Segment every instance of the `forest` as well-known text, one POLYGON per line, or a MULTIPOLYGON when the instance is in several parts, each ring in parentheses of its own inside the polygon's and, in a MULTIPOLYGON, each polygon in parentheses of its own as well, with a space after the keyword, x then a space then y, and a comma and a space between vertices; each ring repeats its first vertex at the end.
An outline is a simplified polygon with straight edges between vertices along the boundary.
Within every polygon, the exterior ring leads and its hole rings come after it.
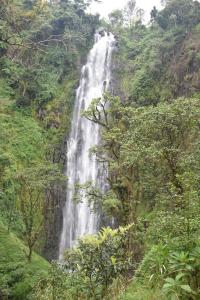
MULTIPOLYGON (((5 300, 194 300, 200 299, 200 90, 200 2, 191 0, 162 0, 163 9, 159 10, 154 6, 149 23, 145 23, 145 13, 139 6, 139 1, 129 0, 123 9, 113 9, 107 20, 89 12, 90 5, 99 0, 0 0, 0 299, 5 300), (100 142, 90 149, 90 153, 98 162, 100 168, 106 169, 105 187, 102 191, 94 181, 76 184, 74 202, 81 205, 86 197, 94 213, 102 216, 98 232, 80 237, 74 246, 66 249, 63 260, 59 261, 59 247, 63 223, 63 210, 68 192, 66 166, 69 159, 66 154, 70 135, 80 80, 89 80, 90 73, 81 71, 93 46, 95 32, 102 41, 110 31, 116 40, 112 45, 109 86, 100 97, 95 97, 79 117, 95 128, 99 127, 100 142)), ((79 151, 85 148, 78 143, 79 151)))

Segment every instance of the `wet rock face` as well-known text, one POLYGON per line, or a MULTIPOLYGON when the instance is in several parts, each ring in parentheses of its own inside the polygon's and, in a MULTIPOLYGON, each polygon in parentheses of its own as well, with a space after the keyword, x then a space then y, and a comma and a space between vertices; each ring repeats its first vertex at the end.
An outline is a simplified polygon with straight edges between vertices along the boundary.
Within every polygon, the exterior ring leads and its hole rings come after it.
POLYGON ((119 51, 118 47, 118 43, 116 40, 115 46, 115 50, 113 54, 111 68, 111 72, 112 76, 111 77, 110 88, 110 92, 115 96, 119 96, 122 102, 125 102, 127 98, 127 96, 124 91, 121 85, 121 79, 120 74, 122 69, 123 70, 125 66, 124 65, 119 56, 118 55, 118 51, 119 51))
POLYGON ((104 28, 102 27, 100 27, 97 31, 97 33, 101 35, 102 37, 105 36, 106 32, 104 28))
MULTIPOLYGON (((44 240, 43 255, 48 261, 57 260, 59 253, 60 235, 62 230, 63 222, 63 216, 62 211, 65 203, 66 197, 66 182, 61 183, 59 182, 53 184, 46 192, 45 202, 44 215, 45 222, 44 223, 44 240)), ((66 158, 67 140, 67 136, 62 146, 55 152, 54 162, 62 164, 63 168, 63 174, 66 167, 66 158)))
POLYGON ((49 261, 55 260, 58 258, 59 250, 60 237, 60 233, 62 229, 62 208, 64 204, 65 200, 65 192, 66 194, 65 188, 58 183, 59 184, 54 184, 46 193, 46 200, 45 219, 45 223, 44 227, 45 233, 45 242, 43 250, 43 254, 45 258, 49 261))

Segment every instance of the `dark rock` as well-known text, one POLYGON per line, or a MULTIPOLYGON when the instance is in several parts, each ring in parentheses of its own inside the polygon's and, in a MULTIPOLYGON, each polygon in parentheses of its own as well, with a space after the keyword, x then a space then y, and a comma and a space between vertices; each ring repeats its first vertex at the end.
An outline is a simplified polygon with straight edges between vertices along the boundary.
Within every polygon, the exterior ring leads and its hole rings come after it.
POLYGON ((97 31, 101 36, 105 36, 105 29, 102 27, 100 27, 97 31))
MULTIPOLYGON (((48 261, 57 260, 59 256, 59 252, 60 238, 62 230, 63 222, 63 208, 65 204, 66 198, 66 183, 57 182, 52 185, 46 192, 45 206, 44 213, 45 220, 44 227, 45 243, 44 241, 43 254, 48 261)), ((66 137, 63 145, 56 151, 56 155, 53 159, 53 162, 62 164, 63 168, 63 174, 65 174, 66 164, 66 157, 67 141, 66 137)))

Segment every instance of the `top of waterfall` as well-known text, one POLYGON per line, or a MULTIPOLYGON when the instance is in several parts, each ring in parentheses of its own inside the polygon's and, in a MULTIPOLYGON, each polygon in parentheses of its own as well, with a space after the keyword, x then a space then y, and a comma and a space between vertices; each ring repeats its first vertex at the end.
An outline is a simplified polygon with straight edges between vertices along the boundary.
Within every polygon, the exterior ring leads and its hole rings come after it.
POLYGON ((115 38, 114 36, 111 32, 107 32, 104 28, 100 28, 96 31, 95 36, 95 40, 96 44, 102 37, 112 37, 112 38, 114 42, 115 38))
POLYGON ((98 29, 96 32, 101 35, 104 36, 106 32, 105 28, 101 27, 99 28, 98 29))

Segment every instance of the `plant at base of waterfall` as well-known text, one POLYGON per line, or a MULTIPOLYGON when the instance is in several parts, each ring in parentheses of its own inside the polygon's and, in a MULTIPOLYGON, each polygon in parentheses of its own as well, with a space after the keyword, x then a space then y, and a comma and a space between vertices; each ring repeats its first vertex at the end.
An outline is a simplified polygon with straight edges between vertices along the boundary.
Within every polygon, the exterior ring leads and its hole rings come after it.
POLYGON ((84 295, 88 299, 102 299, 105 297, 110 285, 114 282, 112 281, 121 275, 126 276, 127 272, 132 268, 131 256, 131 252, 129 252, 129 240, 128 233, 131 229, 133 225, 131 225, 124 228, 120 227, 119 229, 113 230, 110 228, 103 228, 99 234, 92 236, 87 236, 80 240, 78 246, 71 250, 66 251, 65 256, 64 268, 68 273, 68 278, 71 282, 71 290, 74 295, 84 295))
POLYGON ((150 252, 146 254, 136 273, 135 281, 138 283, 147 285, 151 288, 155 288, 159 287, 163 292, 166 295, 171 299, 199 299, 200 294, 199 293, 200 265, 200 252, 199 243, 194 242, 189 245, 191 251, 188 250, 188 246, 186 243, 185 247, 179 242, 174 241, 169 245, 158 245, 153 247, 150 252))
POLYGON ((51 299, 58 300, 70 300, 79 299, 74 297, 73 296, 73 295, 70 289, 71 289, 70 282, 68 279, 66 272, 64 272, 63 268, 55 263, 52 263, 51 269, 50 270, 48 274, 48 276, 39 276, 35 287, 33 290, 33 294, 32 296, 34 300, 47 300, 51 299))
POLYGON ((185 274, 180 273, 174 278, 169 278, 171 277, 166 278, 165 283, 163 287, 163 292, 172 300, 180 299, 181 300, 194 299, 198 299, 194 297, 196 294, 186 282, 185 284, 184 275, 185 274))
MULTIPOLYGON (((172 285, 175 289, 179 289, 179 297, 184 296, 189 296, 193 299, 198 299, 200 295, 199 287, 200 271, 200 248, 198 244, 192 243, 189 250, 185 249, 181 251, 175 251, 171 252, 169 258, 168 273, 170 277, 166 278, 166 282, 163 287, 164 291, 169 293, 173 290, 172 285)), ((179 299, 184 299, 183 297, 179 299)))
POLYGON ((60 300, 75 300, 82 299, 87 300, 91 299, 95 300, 110 299, 109 296, 112 291, 113 285, 122 286, 122 283, 127 275, 127 272, 133 268, 132 261, 132 254, 129 250, 129 242, 128 233, 134 225, 130 225, 126 227, 121 227, 115 230, 108 228, 103 228, 99 234, 92 236, 87 236, 80 240, 78 245, 74 248, 66 251, 64 262, 60 264, 53 263, 48 276, 40 276, 34 290, 33 299, 47 300, 51 299, 60 300))
POLYGON ((150 285, 154 284, 155 285, 163 281, 166 275, 167 269, 167 261, 169 253, 169 250, 167 246, 163 245, 159 245, 152 247, 152 248, 145 256, 139 266, 139 267, 136 272, 136 276, 137 280, 142 282, 143 284, 146 280, 150 285))

